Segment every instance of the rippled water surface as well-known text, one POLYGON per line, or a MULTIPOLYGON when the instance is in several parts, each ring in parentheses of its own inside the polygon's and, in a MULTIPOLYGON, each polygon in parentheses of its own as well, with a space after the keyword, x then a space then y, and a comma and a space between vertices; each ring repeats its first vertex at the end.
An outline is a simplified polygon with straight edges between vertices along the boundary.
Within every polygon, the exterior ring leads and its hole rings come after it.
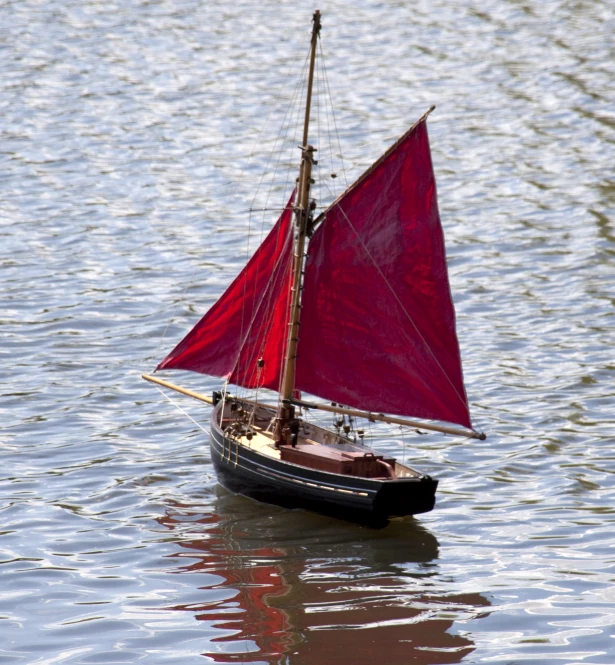
MULTIPOLYGON (((0 533, 0 663, 268 663, 303 664, 578 663, 610 665, 615 661, 615 173, 615 17, 611 0, 350 1, 323 2, 322 45, 337 123, 317 104, 314 123, 341 145, 343 164, 320 141, 319 201, 324 202, 366 167, 431 104, 430 133, 468 394, 475 423, 490 435, 483 443, 381 430, 379 446, 441 479, 436 511, 375 530, 310 514, 267 507, 230 494, 216 483, 208 453, 207 410, 183 398, 172 399, 196 421, 190 421, 139 376, 154 366, 233 278, 276 214, 246 214, 247 209, 282 205, 296 174, 282 157, 278 181, 269 177, 271 151, 306 55, 312 8, 299 3, 201 0, 0 0, 0 195, 2 287, 0 533)), ((185 379, 206 391, 219 386, 213 378, 185 379)), ((296 137, 288 135, 285 144, 296 161, 296 137)))

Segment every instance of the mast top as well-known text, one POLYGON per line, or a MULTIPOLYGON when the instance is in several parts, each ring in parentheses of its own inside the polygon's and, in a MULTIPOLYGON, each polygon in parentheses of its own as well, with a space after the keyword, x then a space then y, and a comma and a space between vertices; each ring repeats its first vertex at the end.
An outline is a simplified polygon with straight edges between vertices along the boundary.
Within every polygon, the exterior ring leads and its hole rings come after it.
POLYGON ((308 79, 304 125, 302 145, 305 149, 308 143, 308 130, 310 118, 312 92, 317 43, 321 27, 321 15, 320 10, 316 9, 312 18, 313 26, 310 48, 310 65, 308 79))
POLYGON ((313 24, 314 22, 313 31, 313 35, 318 35, 319 32, 321 27, 320 18, 321 20, 321 13, 319 9, 316 9, 313 16, 313 24))

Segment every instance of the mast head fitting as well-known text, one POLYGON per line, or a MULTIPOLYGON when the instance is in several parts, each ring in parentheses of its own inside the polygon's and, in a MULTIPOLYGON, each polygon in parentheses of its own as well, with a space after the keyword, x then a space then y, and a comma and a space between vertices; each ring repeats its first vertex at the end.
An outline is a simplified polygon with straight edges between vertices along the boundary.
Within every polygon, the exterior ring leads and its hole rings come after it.
POLYGON ((321 13, 319 9, 315 9, 312 20, 314 24, 313 29, 313 33, 318 34, 321 28, 321 13))

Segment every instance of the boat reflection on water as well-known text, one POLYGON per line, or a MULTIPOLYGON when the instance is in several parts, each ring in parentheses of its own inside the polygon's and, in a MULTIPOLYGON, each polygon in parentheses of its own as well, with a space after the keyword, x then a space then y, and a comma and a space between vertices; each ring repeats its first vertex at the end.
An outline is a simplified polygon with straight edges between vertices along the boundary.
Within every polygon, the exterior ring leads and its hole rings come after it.
POLYGON ((218 663, 316 663, 326 665, 343 662, 370 665, 384 659, 390 665, 414 662, 435 664, 458 663, 475 648, 469 638, 448 632, 454 622, 483 615, 490 602, 479 594, 442 595, 442 580, 437 568, 438 546, 436 538, 412 519, 391 523, 385 530, 375 530, 300 511, 291 511, 264 506, 221 491, 212 510, 174 503, 158 522, 178 535, 178 573, 210 573, 220 577, 220 584, 203 587, 203 601, 169 608, 191 612, 219 632, 204 656, 218 663))

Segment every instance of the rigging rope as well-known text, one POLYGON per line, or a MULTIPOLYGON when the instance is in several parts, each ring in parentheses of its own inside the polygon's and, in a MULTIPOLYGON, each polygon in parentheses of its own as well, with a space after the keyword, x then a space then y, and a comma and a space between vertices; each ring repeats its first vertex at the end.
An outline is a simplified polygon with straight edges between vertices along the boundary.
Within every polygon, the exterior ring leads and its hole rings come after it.
MULTIPOLYGON (((271 115, 278 106, 278 103, 287 87, 287 83, 291 77, 297 62, 301 56, 299 50, 288 67, 286 74, 282 83, 279 87, 276 96, 265 121, 256 139, 248 156, 246 165, 241 170, 238 178, 224 186, 223 184, 223 189, 236 185, 237 179, 241 180, 249 166, 249 162, 256 153, 256 147, 260 144, 261 138, 268 124, 271 115)), ((176 303, 172 313, 166 324, 163 333, 153 354, 145 360, 149 361, 160 357, 162 347, 165 341, 168 330, 171 324, 174 320, 180 307, 185 303, 185 298, 187 290, 196 282, 195 278, 197 271, 200 271, 200 266, 195 266, 188 279, 176 303)), ((205 260, 207 250, 209 249, 212 236, 216 233, 219 227, 219 221, 216 221, 205 239, 205 249, 200 259, 205 260)), ((297 84, 293 98, 294 99, 300 84, 297 84)), ((258 193, 258 186, 254 197, 254 201, 258 193)), ((269 158, 269 162, 273 153, 273 149, 269 158)), ((304 62, 303 69, 307 66, 304 62)), ((266 169, 262 172, 266 174, 266 169)), ((247 231, 249 237, 250 230, 247 231)), ((304 78, 304 74, 300 79, 304 78)), ((170 307, 164 309, 170 309, 170 307)))
MULTIPOLYGON (((286 129, 284 136, 281 142, 277 163, 274 169, 274 174, 277 170, 283 151, 283 146, 291 127, 291 122, 285 125, 286 119, 290 114, 292 119, 293 104, 294 105, 301 82, 305 76, 305 71, 307 64, 307 58, 304 62, 302 73, 296 86, 289 105, 286 111, 280 128, 272 149, 270 152, 260 180, 258 184, 250 207, 253 208, 257 198, 261 187, 266 176, 268 167, 277 148, 282 133, 286 129)), ((243 336, 245 315, 245 297, 247 286, 247 280, 244 278, 244 296, 242 304, 241 313, 240 336, 243 336)), ((252 212, 248 217, 248 233, 246 247, 246 263, 249 259, 250 255, 250 240, 252 224, 252 212)), ((261 231, 258 253, 263 239, 265 219, 265 215, 263 215, 261 223, 261 231)), ((272 180, 265 201, 265 207, 267 207, 273 186, 272 180)), ((242 344, 236 360, 235 367, 239 361, 242 344)), ((252 324, 254 316, 254 311, 251 315, 250 325, 252 324)), ((260 270, 260 265, 255 278, 258 279, 260 270)), ((248 326, 248 335, 250 329, 248 326)))
POLYGON ((370 260, 380 275, 401 309, 411 324, 422 341, 425 347, 432 357, 446 379, 450 384, 455 394, 462 404, 467 408, 467 401, 462 398, 448 374, 444 369, 438 359, 411 316, 404 306, 400 299, 367 247, 352 223, 339 203, 338 208, 356 236, 370 260))
POLYGON ((181 407, 163 391, 157 386, 154 386, 163 396, 181 412, 193 422, 198 427, 207 434, 208 433, 206 429, 181 407))
MULTIPOLYGON (((348 185, 344 163, 343 156, 337 123, 335 118, 334 109, 327 71, 323 52, 321 42, 319 41, 320 52, 321 56, 322 68, 326 92, 327 94, 325 98, 329 100, 334 127, 337 140, 338 154, 341 164, 341 170, 344 176, 345 188, 347 189, 348 185)), ((329 145, 331 148, 331 161, 333 165, 333 154, 332 150, 333 142, 331 139, 329 125, 328 123, 329 145)), ((328 114, 327 116, 327 124, 328 122, 328 114)))

